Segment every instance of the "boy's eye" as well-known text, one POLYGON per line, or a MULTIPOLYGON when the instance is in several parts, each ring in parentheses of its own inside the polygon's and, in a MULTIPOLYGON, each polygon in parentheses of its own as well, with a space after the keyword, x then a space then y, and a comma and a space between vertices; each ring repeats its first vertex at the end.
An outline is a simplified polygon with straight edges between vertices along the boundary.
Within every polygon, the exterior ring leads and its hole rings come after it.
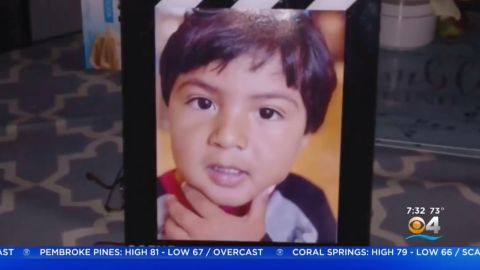
POLYGON ((280 113, 273 109, 267 108, 262 108, 259 110, 259 114, 262 119, 271 120, 277 120, 282 118, 282 116, 280 113))
POLYGON ((192 98, 194 99, 189 100, 188 104, 190 104, 193 108, 201 110, 205 110, 214 109, 214 105, 212 101, 206 98, 192 98))

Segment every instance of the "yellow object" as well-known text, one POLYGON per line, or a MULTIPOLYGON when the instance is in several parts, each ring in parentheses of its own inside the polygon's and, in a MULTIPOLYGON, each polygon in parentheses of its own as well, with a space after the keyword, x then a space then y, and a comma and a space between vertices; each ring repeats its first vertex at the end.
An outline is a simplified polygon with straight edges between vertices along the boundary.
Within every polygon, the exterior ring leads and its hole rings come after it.
POLYGON ((458 8, 453 0, 431 0, 431 3, 435 14, 440 17, 452 17, 458 20, 461 18, 461 14, 459 8, 458 8))

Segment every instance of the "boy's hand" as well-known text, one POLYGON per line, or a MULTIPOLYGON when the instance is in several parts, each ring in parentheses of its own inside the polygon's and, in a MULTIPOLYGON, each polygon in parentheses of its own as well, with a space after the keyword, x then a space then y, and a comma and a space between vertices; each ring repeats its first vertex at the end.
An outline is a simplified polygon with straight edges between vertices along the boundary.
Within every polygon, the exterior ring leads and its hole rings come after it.
POLYGON ((191 211, 181 204, 174 196, 170 197, 167 201, 168 216, 165 222, 165 238, 173 240, 206 240, 229 241, 259 241, 265 235, 265 217, 268 200, 272 189, 269 189, 258 196, 252 201, 249 212, 245 216, 239 217, 226 213, 197 190, 188 185, 184 184, 182 188, 187 199, 199 215, 191 211))

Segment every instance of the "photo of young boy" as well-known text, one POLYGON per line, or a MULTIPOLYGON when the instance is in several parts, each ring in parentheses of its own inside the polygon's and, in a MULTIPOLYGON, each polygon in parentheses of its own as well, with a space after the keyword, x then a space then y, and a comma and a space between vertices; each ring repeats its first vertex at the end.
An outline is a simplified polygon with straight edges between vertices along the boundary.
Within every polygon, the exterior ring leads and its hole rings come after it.
MULTIPOLYGON (((337 75, 332 54, 318 25, 319 17, 314 11, 288 10, 247 10, 221 9, 215 10, 191 9, 181 13, 179 26, 159 45, 162 49, 158 60, 157 121, 159 137, 168 132, 168 142, 157 143, 158 160, 162 164, 158 169, 157 213, 158 239, 217 241, 261 241, 315 243, 335 243, 337 226, 332 208, 323 190, 312 180, 291 171, 301 152, 312 145, 311 138, 325 123, 326 115, 337 84, 337 75)), ((333 163, 307 168, 321 173, 330 169, 338 176, 339 164, 339 153, 335 153, 333 163)), ((168 12, 163 12, 163 23, 167 23, 168 12)), ((331 180, 338 189, 338 177, 331 180)), ((339 145, 338 131, 334 142, 339 145)))

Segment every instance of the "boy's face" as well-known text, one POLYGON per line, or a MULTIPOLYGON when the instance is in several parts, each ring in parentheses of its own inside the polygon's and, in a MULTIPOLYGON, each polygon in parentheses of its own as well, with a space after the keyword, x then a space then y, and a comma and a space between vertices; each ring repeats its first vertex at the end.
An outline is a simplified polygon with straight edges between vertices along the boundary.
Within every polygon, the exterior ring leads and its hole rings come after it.
POLYGON ((174 84, 169 103, 168 114, 171 130, 173 154, 178 171, 185 181, 199 190, 216 204, 226 206, 239 206, 247 203, 266 189, 282 181, 289 173, 292 165, 301 147, 305 141, 306 110, 299 90, 287 87, 279 55, 273 57, 261 67, 251 71, 253 56, 243 55, 231 61, 222 71, 218 72, 218 63, 215 62, 179 76, 174 84))

